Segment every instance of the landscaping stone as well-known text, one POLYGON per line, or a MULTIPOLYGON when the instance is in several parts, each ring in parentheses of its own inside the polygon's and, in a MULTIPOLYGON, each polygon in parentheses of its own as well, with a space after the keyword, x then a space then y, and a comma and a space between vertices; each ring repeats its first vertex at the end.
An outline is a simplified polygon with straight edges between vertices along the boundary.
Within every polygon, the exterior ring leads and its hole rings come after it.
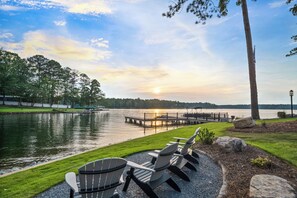
POLYGON ((248 118, 244 118, 233 121, 234 127, 239 129, 246 128, 250 128, 256 125, 255 121, 251 118, 253 117, 246 117, 248 118))
POLYGON ((224 137, 219 137, 215 140, 214 144, 218 144, 220 146, 227 152, 241 152, 245 149, 246 145, 245 141, 239 138, 232 137, 226 136, 222 136, 224 137))
POLYGON ((250 183, 250 187, 249 196, 252 198, 270 198, 274 197, 291 198, 295 198, 297 197, 296 193, 294 189, 288 182, 288 181, 280 177, 279 177, 272 175, 262 174, 260 175, 254 175, 251 180, 250 183))

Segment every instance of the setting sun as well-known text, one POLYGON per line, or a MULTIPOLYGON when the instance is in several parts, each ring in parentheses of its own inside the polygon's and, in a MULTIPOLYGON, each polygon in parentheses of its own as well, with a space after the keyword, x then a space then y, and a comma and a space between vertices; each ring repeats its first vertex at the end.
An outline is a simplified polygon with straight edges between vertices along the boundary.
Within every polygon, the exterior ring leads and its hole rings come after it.
POLYGON ((160 87, 156 87, 155 89, 154 87, 153 93, 155 94, 159 94, 161 91, 160 87))

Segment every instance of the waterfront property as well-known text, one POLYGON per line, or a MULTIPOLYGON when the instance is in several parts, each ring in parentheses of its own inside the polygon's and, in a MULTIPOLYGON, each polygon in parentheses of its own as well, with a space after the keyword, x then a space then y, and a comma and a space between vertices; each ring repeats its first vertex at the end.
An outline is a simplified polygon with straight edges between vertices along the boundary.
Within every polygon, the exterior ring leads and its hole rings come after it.
MULTIPOLYGON (((62 160, 54 162, 17 173, 4 177, 0 177, 0 197, 31 197, 40 193, 52 186, 57 184, 64 180, 64 174, 72 171, 77 172, 77 168, 88 162, 107 157, 125 157, 131 154, 147 150, 152 150, 162 148, 172 137, 179 136, 189 137, 198 126, 197 125, 193 125, 166 132, 148 136, 101 148, 62 160)), ((234 135, 246 139, 248 143, 263 149, 297 166, 296 156, 295 153, 297 152, 296 143, 297 133, 286 133, 286 136, 282 133, 268 133, 255 135, 251 134, 227 132, 227 128, 233 126, 229 123, 219 122, 213 122, 200 125, 199 126, 203 127, 215 132, 216 136, 229 135, 234 135)), ((266 123, 287 121, 292 119, 265 120, 266 123)), ((257 123, 261 125, 261 121, 257 123)))

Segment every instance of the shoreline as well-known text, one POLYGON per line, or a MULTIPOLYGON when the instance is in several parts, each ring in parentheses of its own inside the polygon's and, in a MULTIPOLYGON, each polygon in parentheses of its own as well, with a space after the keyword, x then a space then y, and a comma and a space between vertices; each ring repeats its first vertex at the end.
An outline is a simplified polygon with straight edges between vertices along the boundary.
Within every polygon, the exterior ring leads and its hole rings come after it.
MULTIPOLYGON (((154 134, 103 147, 77 155, 67 157, 62 160, 52 161, 47 164, 32 167, 32 168, 8 175, 4 177, 0 177, 0 197, 17 197, 21 195, 23 197, 33 197, 56 185, 64 180, 64 174, 67 172, 77 172, 78 167, 95 160, 110 157, 125 157, 135 153, 162 148, 174 137, 187 137, 191 136, 197 127, 201 126, 215 132, 217 136, 231 135, 226 130, 232 125, 229 123, 206 123, 208 124, 194 125, 172 130, 162 133, 154 134)), ((295 164, 294 157, 282 155, 282 150, 291 148, 290 153, 295 153, 296 148, 291 146, 295 144, 294 140, 296 136, 296 133, 290 134, 290 138, 282 136, 282 133, 277 134, 273 133, 274 134, 266 134, 261 136, 253 134, 240 134, 245 135, 244 139, 248 138, 249 140, 249 144, 253 145, 268 139, 270 142, 265 142, 257 146, 263 150, 267 149, 273 155, 295 164), (279 147, 278 141, 286 142, 286 146, 279 147), (255 138, 249 138, 250 135, 255 138)), ((282 120, 278 119, 277 122, 286 122, 286 119, 282 120)), ((232 132, 233 135, 240 135, 236 133, 232 132)))

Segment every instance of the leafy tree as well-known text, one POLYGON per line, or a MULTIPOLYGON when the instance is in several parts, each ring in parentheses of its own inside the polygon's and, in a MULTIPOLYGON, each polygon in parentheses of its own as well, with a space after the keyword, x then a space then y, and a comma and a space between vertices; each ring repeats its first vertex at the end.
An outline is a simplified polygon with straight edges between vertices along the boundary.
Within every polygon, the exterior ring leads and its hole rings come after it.
POLYGON ((81 90, 80 88, 81 104, 84 105, 90 105, 90 100, 89 102, 90 98, 90 79, 86 74, 82 73, 81 75, 80 73, 80 84, 81 90))
POLYGON ((55 97, 62 95, 58 92, 61 90, 62 80, 62 75, 63 75, 62 71, 63 71, 61 66, 57 61, 51 60, 48 63, 48 65, 45 71, 45 76, 43 77, 47 79, 47 86, 49 91, 48 102, 52 106, 55 100, 55 97))
POLYGON ((47 87, 48 81, 48 80, 46 77, 46 70, 48 63, 50 60, 41 55, 36 55, 34 56, 27 59, 27 60, 30 66, 30 70, 33 75, 32 84, 32 91, 34 91, 36 96, 37 101, 42 103, 42 105, 45 101, 45 100, 49 94, 48 85, 47 87))
POLYGON ((100 83, 95 79, 91 81, 90 89, 90 93, 89 96, 90 96, 89 100, 90 105, 97 105, 100 100, 101 99, 102 99, 104 95, 101 90, 100 87, 100 83))
MULTIPOLYGON (((297 16, 297 4, 293 4, 295 5, 291 8, 290 9, 291 13, 292 11, 293 16, 297 16)), ((290 51, 286 56, 288 57, 289 56, 296 55, 297 53, 297 47, 296 47, 291 50, 290 51)), ((290 38, 295 42, 297 42, 297 35, 294 35, 290 38)), ((287 0, 287 4, 289 4, 294 0, 287 0)))
POLYGON ((4 96, 3 105, 5 102, 5 96, 9 94, 15 96, 19 96, 19 104, 21 104, 21 99, 23 99, 27 102, 31 102, 32 107, 37 101, 42 103, 46 102, 51 105, 55 103, 69 104, 73 105, 78 104, 82 106, 91 104, 95 105, 104 98, 104 94, 101 90, 99 81, 94 79, 92 80, 85 74, 81 74, 77 71, 67 67, 63 68, 57 61, 48 59, 41 55, 36 55, 26 59, 21 59, 17 54, 5 51, 0 48, 0 94, 4 96))
MULTIPOLYGON (((179 0, 173 5, 169 5, 169 11, 168 11, 162 15, 170 18, 180 11, 185 4, 187 4, 186 11, 194 14, 197 18, 196 24, 200 23, 205 24, 207 20, 213 17, 214 15, 218 17, 226 16, 228 13, 228 5, 231 0, 219 0, 217 7, 212 0, 179 0)), ((247 51, 249 72, 250 87, 251 99, 251 114, 254 119, 260 119, 258 107, 258 99, 256 79, 255 58, 253 48, 252 39, 249 20, 246 0, 237 0, 235 5, 241 6, 242 10, 243 20, 245 32, 246 40, 247 51)))
POLYGON ((21 83, 26 83, 24 82, 20 82, 20 80, 24 80, 23 75, 24 74, 19 71, 24 71, 25 63, 17 54, 2 50, 0 50, 0 94, 3 95, 3 100, 2 102, 4 106, 5 102, 5 98, 7 94, 13 94, 19 92, 23 87, 21 83))

